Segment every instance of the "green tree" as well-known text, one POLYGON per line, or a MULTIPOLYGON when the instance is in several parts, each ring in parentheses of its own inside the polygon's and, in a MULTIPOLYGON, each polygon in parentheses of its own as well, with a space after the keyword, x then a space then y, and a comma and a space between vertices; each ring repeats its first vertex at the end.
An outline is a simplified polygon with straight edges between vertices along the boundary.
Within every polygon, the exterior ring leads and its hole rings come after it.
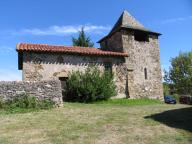
POLYGON ((170 88, 168 83, 164 82, 163 85, 163 91, 164 95, 170 95, 170 88))
POLYGON ((78 38, 76 38, 72 37, 72 40, 73 46, 90 47, 93 47, 94 45, 93 41, 92 43, 90 37, 86 36, 85 32, 83 27, 82 26, 81 31, 79 31, 79 35, 78 38))
POLYGON ((176 57, 171 59, 171 65, 168 72, 166 70, 165 73, 164 80, 168 83, 172 84, 174 89, 175 89, 178 94, 192 94, 192 52, 188 52, 186 53, 180 53, 179 56, 176 57))

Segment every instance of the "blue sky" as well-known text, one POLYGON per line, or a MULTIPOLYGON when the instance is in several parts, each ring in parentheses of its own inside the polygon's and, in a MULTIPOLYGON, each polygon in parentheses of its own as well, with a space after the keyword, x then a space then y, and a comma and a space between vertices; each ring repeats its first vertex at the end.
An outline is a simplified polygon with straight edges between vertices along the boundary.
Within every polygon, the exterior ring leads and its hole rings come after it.
MULTIPOLYGON (((170 64, 169 62, 170 58, 178 55, 180 51, 192 51, 192 0, 115 0, 38 0, 1 0, 0 4, 0 80, 21 80, 22 75, 21 71, 17 70, 17 54, 15 50, 16 44, 20 42, 39 43, 66 45, 71 45, 71 36, 77 36, 77 31, 81 26, 85 26, 87 33, 95 43, 110 31, 111 28, 123 11, 124 10, 128 11, 147 28, 164 34, 160 37, 161 59, 161 66, 167 70, 170 64)), ((100 45, 95 44, 96 48, 100 45)))

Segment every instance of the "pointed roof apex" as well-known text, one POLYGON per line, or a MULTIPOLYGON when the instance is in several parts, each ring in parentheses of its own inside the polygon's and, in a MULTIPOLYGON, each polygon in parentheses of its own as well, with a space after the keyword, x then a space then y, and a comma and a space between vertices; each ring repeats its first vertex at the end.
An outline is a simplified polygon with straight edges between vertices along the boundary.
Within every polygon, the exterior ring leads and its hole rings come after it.
POLYGON ((128 27, 139 28, 144 29, 144 26, 140 23, 126 10, 123 11, 123 12, 116 23, 112 29, 110 33, 117 29, 117 28, 122 27, 128 27))
POLYGON ((140 27, 144 28, 144 26, 140 23, 132 16, 131 15, 128 11, 124 10, 122 14, 122 25, 125 26, 140 27))
POLYGON ((103 40, 111 35, 115 32, 122 28, 136 30, 145 32, 155 34, 159 36, 160 34, 156 32, 150 31, 152 30, 147 29, 138 21, 126 10, 123 11, 123 12, 116 23, 113 27, 109 34, 105 37, 98 41, 99 43, 103 40))

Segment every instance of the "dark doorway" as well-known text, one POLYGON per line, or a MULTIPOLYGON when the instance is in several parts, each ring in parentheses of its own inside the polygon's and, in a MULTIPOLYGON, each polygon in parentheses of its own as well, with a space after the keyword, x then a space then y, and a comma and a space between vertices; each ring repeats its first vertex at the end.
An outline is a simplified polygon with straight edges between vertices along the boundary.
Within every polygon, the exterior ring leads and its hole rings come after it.
POLYGON ((61 82, 62 95, 64 98, 66 87, 66 83, 68 79, 68 77, 59 77, 60 82, 61 82))

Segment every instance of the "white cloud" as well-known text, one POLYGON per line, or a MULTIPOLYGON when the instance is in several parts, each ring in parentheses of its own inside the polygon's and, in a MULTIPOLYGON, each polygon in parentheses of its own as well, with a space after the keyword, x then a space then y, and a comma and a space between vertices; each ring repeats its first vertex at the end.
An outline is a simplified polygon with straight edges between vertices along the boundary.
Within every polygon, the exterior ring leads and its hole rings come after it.
POLYGON ((4 45, 0 45, 0 54, 6 54, 14 51, 14 48, 9 46, 4 45))
POLYGON ((181 22, 192 19, 192 16, 188 16, 184 17, 181 17, 168 19, 161 21, 161 24, 166 24, 170 23, 181 22))
POLYGON ((78 25, 74 26, 72 25, 60 26, 54 25, 56 26, 51 26, 47 28, 42 29, 38 28, 24 29, 20 31, 16 32, 16 34, 22 34, 39 35, 45 36, 48 35, 52 35, 57 36, 62 35, 60 36, 66 35, 78 33, 81 29, 83 26, 85 31, 85 32, 93 34, 102 34, 109 31, 111 28, 111 26, 107 26, 97 25, 85 24, 87 25, 78 25))
POLYGON ((19 81, 23 78, 22 77, 21 75, 22 75, 21 72, 21 71, 13 69, 8 68, 6 69, 0 69, 0 81, 19 81))

